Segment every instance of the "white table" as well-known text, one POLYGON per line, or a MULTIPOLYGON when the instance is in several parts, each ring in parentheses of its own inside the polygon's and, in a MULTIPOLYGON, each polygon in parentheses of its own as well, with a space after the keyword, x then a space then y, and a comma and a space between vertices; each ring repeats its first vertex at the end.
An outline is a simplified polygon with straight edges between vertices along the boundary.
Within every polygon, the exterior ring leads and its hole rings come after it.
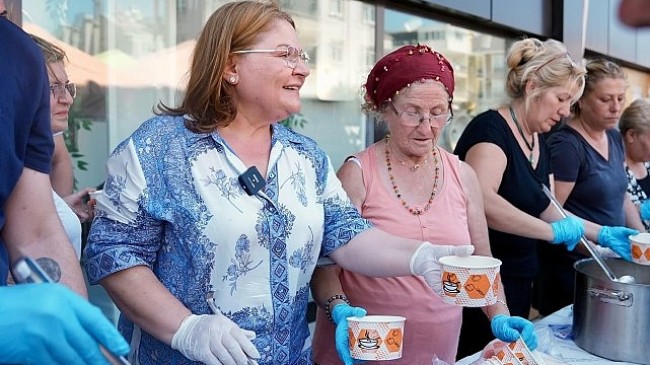
MULTIPOLYGON (((570 305, 558 311, 535 322, 535 327, 538 335, 539 343, 538 351, 548 355, 559 361, 572 365, 582 365, 586 364, 593 365, 639 365, 632 363, 611 361, 591 354, 580 348, 570 339, 562 339, 554 335, 550 326, 572 325, 572 306, 570 305)), ((480 352, 459 360, 455 365, 468 365, 479 358, 480 352)))

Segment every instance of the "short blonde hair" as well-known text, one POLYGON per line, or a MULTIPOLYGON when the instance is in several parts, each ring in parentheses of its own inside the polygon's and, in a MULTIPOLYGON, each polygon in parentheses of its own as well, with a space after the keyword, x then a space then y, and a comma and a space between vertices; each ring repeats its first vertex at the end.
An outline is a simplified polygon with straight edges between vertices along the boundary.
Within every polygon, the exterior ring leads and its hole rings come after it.
POLYGON ((527 38, 513 43, 508 52, 506 59, 508 71, 506 79, 505 91, 511 99, 523 99, 527 108, 530 101, 547 89, 565 85, 570 82, 574 82, 580 88, 571 102, 575 103, 580 97, 584 89, 586 71, 584 67, 576 63, 570 56, 564 44, 558 41, 551 39, 544 41, 534 38, 527 38), (530 81, 539 87, 531 95, 526 94, 526 85, 530 81))
POLYGON ((647 102, 641 99, 637 99, 628 106, 623 112, 619 121, 619 129, 621 134, 625 136, 628 131, 634 131, 640 133, 645 132, 650 130, 650 103, 647 102))

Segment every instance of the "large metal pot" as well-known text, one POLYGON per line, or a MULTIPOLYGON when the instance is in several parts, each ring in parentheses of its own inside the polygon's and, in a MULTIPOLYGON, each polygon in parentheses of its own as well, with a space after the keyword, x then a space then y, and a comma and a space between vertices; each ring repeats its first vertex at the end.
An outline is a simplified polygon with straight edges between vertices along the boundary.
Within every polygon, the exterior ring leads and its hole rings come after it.
POLYGON ((573 333, 575 343, 581 348, 597 356, 617 361, 624 361, 650 365, 650 266, 643 266, 617 259, 607 259, 606 263, 618 277, 631 274, 636 279, 634 284, 629 284, 611 281, 592 258, 577 261, 574 265, 576 271, 573 316, 573 333))

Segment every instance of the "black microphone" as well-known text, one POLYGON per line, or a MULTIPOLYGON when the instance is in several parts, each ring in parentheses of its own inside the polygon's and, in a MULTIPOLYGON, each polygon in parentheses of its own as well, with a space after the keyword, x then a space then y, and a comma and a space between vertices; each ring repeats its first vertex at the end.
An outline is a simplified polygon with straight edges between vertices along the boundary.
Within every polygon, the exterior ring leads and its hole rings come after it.
POLYGON ((264 187, 266 183, 264 179, 261 174, 255 166, 251 166, 242 174, 238 176, 238 181, 240 185, 246 193, 250 196, 257 194, 264 187))

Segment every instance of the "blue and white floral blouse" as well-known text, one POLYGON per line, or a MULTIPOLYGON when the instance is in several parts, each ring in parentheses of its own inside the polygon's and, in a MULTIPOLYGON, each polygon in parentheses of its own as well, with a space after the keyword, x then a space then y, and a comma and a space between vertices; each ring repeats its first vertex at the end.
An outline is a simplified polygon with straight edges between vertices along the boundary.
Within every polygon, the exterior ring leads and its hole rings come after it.
MULTIPOLYGON (((220 311, 245 329, 255 331, 258 337, 252 341, 261 354, 260 364, 312 364, 306 316, 310 279, 318 258, 329 254, 371 226, 352 205, 335 174, 328 157, 313 141, 280 125, 272 125, 272 146, 266 183, 262 194, 247 196, 236 179, 247 168, 217 133, 195 134, 185 128, 182 117, 158 116, 147 121, 114 151, 107 162, 108 174, 103 194, 98 197, 97 210, 85 252, 85 265, 91 282, 95 283, 113 273, 139 265, 148 265, 167 289, 195 314, 211 313, 206 301, 208 293, 213 292, 220 311)), ((135 364, 193 364, 178 352, 146 333, 122 315, 119 329, 131 344, 135 364)))

